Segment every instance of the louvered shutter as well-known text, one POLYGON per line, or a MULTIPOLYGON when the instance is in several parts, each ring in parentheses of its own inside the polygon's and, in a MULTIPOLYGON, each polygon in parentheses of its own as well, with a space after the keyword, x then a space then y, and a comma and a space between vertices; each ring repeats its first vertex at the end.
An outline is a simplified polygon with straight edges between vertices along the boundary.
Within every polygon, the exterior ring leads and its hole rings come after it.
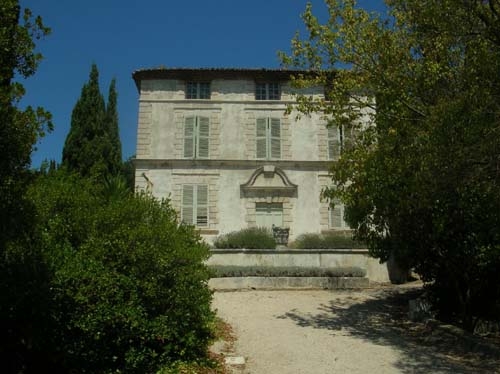
POLYGON ((198 139, 197 144, 197 157, 202 158, 209 158, 209 117, 198 117, 197 130, 198 139))
POLYGON ((193 215, 194 208, 193 204, 194 200, 194 185, 183 185, 182 194, 182 202, 181 217, 182 221, 190 225, 194 224, 194 213, 193 215))
POLYGON ((357 135, 357 131, 352 127, 348 128, 344 128, 343 139, 343 150, 346 150, 352 148, 357 135))
POLYGON ((339 158, 340 154, 340 136, 339 129, 338 127, 334 125, 335 126, 328 127, 328 158, 331 160, 335 160, 339 158))
POLYGON ((344 226, 343 221, 344 223, 343 216, 343 206, 338 200, 334 200, 334 208, 330 207, 330 226, 333 228, 343 228, 344 226))
POLYGON ((195 139, 195 117, 185 117, 184 136, 184 158, 193 158, 194 156, 195 147, 194 143, 195 139))
POLYGON ((271 158, 276 159, 281 159, 281 128, 280 119, 276 118, 271 118, 270 121, 270 154, 271 158))
POLYGON ((267 158, 267 118, 258 118, 256 121, 256 158, 263 159, 267 158))
POLYGON ((204 227, 208 226, 208 185, 197 185, 196 208, 196 225, 204 227))

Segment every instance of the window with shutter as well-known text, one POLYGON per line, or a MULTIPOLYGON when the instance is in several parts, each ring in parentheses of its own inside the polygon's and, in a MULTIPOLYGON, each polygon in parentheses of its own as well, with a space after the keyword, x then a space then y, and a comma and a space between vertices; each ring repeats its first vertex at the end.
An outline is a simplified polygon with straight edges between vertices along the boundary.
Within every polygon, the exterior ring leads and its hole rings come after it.
POLYGON ((182 186, 182 196, 181 219, 183 222, 200 227, 208 227, 208 185, 189 185, 187 184, 182 186))
POLYGON ((281 128, 280 119, 276 118, 269 118, 269 124, 270 130, 269 128, 270 138, 270 158, 277 159, 281 159, 281 128))
POLYGON ((193 209, 194 211, 194 185, 183 185, 182 192, 182 199, 181 220, 188 224, 193 224, 194 220, 193 209))
POLYGON ((339 157, 341 153, 341 129, 338 128, 340 127, 335 126, 331 126, 327 128, 328 132, 328 159, 333 160, 337 160, 339 157))
POLYGON ((209 158, 209 117, 197 117, 197 158, 209 158))
POLYGON ((267 118, 258 118, 256 121, 256 158, 261 159, 267 159, 267 145, 268 141, 267 136, 268 131, 267 130, 268 123, 267 118))
POLYGON ((256 121, 256 159, 281 159, 281 123, 279 118, 258 118, 256 121))
POLYGON ((202 227, 208 227, 208 185, 197 185, 196 192, 196 225, 202 227))
POLYGON ((190 116, 185 118, 184 137, 184 158, 209 158, 209 143, 210 133, 209 118, 207 117, 190 116))
POLYGON ((336 229, 344 229, 349 228, 345 221, 344 220, 344 205, 337 200, 334 201, 334 205, 333 209, 330 205, 329 209, 330 227, 336 229))
POLYGON ((186 117, 185 121, 184 132, 184 158, 193 158, 195 154, 195 131, 196 117, 186 117))
POLYGON ((352 127, 348 128, 343 128, 342 137, 342 151, 344 151, 353 147, 355 139, 356 139, 356 135, 359 135, 357 131, 352 127))
POLYGON ((337 160, 343 152, 353 146, 356 134, 356 130, 352 128, 346 128, 343 126, 336 126, 334 125, 327 128, 328 132, 328 158, 331 160, 337 160))

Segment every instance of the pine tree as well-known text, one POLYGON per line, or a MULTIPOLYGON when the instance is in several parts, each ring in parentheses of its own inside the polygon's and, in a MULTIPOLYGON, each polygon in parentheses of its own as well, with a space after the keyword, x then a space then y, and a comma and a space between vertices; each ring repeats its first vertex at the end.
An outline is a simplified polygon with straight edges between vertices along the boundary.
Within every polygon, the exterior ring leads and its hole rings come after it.
POLYGON ((121 145, 118 132, 117 97, 114 79, 111 83, 109 93, 109 101, 107 109, 99 87, 99 75, 97 66, 93 63, 90 74, 89 81, 83 86, 81 96, 72 111, 71 128, 66 140, 63 152, 63 163, 70 171, 74 171, 83 176, 105 177, 118 174, 121 170, 121 145))

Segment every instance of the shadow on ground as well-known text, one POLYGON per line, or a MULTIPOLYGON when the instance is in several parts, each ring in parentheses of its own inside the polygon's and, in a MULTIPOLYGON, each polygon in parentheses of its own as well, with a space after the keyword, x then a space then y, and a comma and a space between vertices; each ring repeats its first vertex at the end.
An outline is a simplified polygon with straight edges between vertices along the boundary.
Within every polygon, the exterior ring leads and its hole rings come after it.
POLYGON ((390 289, 370 292, 368 298, 360 298, 355 295, 349 298, 332 298, 328 305, 322 304, 316 314, 302 313, 298 310, 292 310, 276 318, 291 319, 300 326, 331 330, 333 334, 343 335, 348 334, 381 345, 388 345, 401 352, 401 358, 394 366, 403 373, 500 373, 500 346, 490 345, 488 351, 467 339, 457 336, 423 323, 416 323, 409 321, 407 317, 408 307, 408 300, 416 298, 421 291, 417 289, 390 289))

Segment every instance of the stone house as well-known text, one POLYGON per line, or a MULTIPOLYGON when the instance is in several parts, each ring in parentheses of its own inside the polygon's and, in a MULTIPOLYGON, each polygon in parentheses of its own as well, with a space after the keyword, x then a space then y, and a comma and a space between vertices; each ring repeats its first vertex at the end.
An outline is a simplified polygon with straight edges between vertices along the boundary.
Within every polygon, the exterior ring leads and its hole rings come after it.
MULTIPOLYGON (((340 204, 331 210, 327 202, 320 199, 321 190, 330 183, 328 172, 329 165, 339 156, 344 134, 336 128, 327 128, 325 120, 318 114, 297 118, 296 113, 286 114, 287 105, 295 102, 289 77, 297 71, 266 69, 203 68, 156 68, 134 71, 133 77, 139 92, 139 110, 135 181, 137 188, 151 191, 156 197, 169 197, 182 220, 196 226, 204 238, 211 241, 218 235, 253 226, 274 226, 290 228, 290 240, 301 234, 347 229, 343 216, 343 208, 340 204)), ((324 98, 324 87, 309 88, 305 94, 324 98)))

